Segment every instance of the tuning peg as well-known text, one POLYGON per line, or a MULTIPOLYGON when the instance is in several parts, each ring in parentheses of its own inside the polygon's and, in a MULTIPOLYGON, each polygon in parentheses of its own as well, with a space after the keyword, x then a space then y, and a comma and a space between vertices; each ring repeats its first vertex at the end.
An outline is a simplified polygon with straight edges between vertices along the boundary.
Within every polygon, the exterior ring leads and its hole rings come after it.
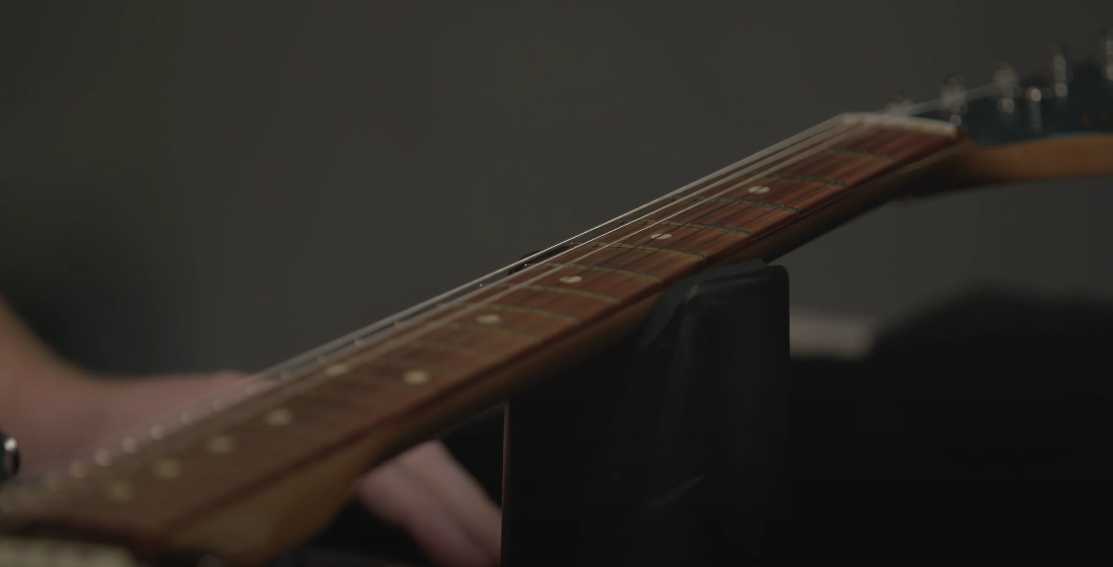
POLYGON ((1099 45, 1099 63, 1102 69, 1103 76, 1108 80, 1113 81, 1113 27, 1108 27, 1102 36, 1099 45))
POLYGON ((940 95, 941 103, 944 114, 949 115, 949 120, 953 123, 957 125, 961 123, 961 114, 965 113, 967 109, 966 104, 966 91, 964 79, 961 75, 953 74, 945 78, 941 88, 940 95))
POLYGON ((1056 97, 1063 98, 1067 96, 1068 92, 1068 84, 1071 79, 1071 71, 1067 59, 1066 51, 1064 46, 1060 44, 1053 44, 1052 49, 1051 72, 1051 94, 1056 97))
POLYGON ((1014 67, 1007 61, 999 61, 997 69, 994 74, 994 81, 1000 93, 997 102, 997 106, 1000 111, 1010 113, 1015 110, 1015 98, 1020 95, 1019 80, 1018 74, 1014 67))

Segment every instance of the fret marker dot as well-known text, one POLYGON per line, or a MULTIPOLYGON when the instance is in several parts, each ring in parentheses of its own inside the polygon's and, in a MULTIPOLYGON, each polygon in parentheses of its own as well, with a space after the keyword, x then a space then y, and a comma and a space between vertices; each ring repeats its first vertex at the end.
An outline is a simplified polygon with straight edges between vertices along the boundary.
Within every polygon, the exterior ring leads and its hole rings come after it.
POLYGON ((428 372, 423 370, 411 370, 404 373, 403 378, 403 382, 409 385, 413 385, 414 386, 426 384, 429 380, 430 377, 428 372))
POLYGON ((177 478, 181 476, 182 470, 180 462, 174 459, 163 459, 154 464, 152 472, 155 477, 166 480, 177 478))
POLYGON ((755 186, 748 188, 748 192, 752 194, 761 194, 768 193, 771 189, 767 186, 755 186))
POLYGON ((121 444, 122 450, 127 453, 132 453, 136 452, 138 446, 137 441, 134 437, 129 436, 124 439, 121 444))
POLYGON ((235 450, 235 440, 229 435, 220 435, 210 439, 205 448, 212 454, 228 454, 235 450))
POLYGON ((291 410, 285 408, 281 408, 269 412, 264 418, 265 424, 275 427, 280 427, 288 425, 293 422, 293 416, 291 410))
POLYGON ((326 370, 326 375, 330 377, 340 376, 341 375, 347 373, 350 369, 349 365, 343 363, 340 363, 329 366, 326 370))
POLYGON ((131 484, 124 481, 114 481, 105 486, 105 495, 110 500, 118 502, 124 502, 134 499, 135 491, 131 484))
POLYGON ((500 322, 500 316, 496 314, 485 314, 477 317, 476 320, 478 323, 490 325, 496 324, 500 322))
POLYGON ((111 456, 108 450, 102 448, 97 450, 94 456, 94 462, 101 466, 108 466, 111 460, 111 456))
POLYGON ((668 233, 660 233, 658 234, 654 234, 650 236, 651 239, 660 240, 664 240, 672 237, 672 235, 668 233))
POLYGON ((150 428, 149 434, 151 438, 155 440, 161 440, 164 436, 165 432, 163 427, 160 425, 155 425, 150 428))
POLYGON ((574 284, 582 281, 584 279, 579 276, 567 276, 560 278, 560 282, 568 284, 574 284))

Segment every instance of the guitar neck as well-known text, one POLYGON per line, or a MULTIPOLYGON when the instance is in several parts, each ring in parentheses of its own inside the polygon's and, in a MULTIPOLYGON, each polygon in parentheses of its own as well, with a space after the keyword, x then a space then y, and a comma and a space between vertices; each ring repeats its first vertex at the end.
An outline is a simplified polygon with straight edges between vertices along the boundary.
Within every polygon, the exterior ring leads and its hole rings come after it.
MULTIPOLYGON (((190 545, 214 549, 230 556, 261 557, 301 535, 276 527, 264 536, 219 535, 246 513, 280 515, 295 505, 274 495, 311 477, 329 485, 313 497, 340 502, 357 473, 502 401, 531 384, 615 342, 638 325, 667 286, 681 278, 719 264, 753 258, 771 259, 906 189, 959 145, 961 134, 949 122, 887 115, 852 114, 840 116, 522 262, 513 273, 499 272, 271 371, 273 385, 243 395, 244 400, 175 431, 149 431, 143 440, 131 436, 101 450, 99 458, 69 464, 69 468, 0 494, 0 528, 106 534, 124 538, 137 550, 190 545)), ((298 533, 313 529, 328 512, 306 513, 298 533)))

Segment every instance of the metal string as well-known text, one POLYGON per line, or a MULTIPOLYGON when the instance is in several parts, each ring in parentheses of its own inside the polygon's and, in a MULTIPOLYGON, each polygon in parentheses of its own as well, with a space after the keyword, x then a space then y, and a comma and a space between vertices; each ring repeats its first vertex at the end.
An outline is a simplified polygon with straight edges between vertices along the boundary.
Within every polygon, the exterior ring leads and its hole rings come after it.
MULTIPOLYGON (((532 255, 494 273, 501 275, 505 270, 529 261, 596 231, 618 222, 619 226, 601 235, 594 236, 591 240, 598 240, 639 220, 644 220, 648 216, 661 211, 675 201, 674 197, 702 183, 713 180, 708 186, 683 196, 686 197, 698 195, 731 181, 765 163, 777 160, 784 156, 789 156, 812 143, 819 141, 811 150, 800 153, 744 181, 736 182, 708 199, 715 198, 762 177, 825 150, 857 133, 868 130, 868 124, 858 124, 848 127, 840 122, 839 116, 794 136, 751 156, 668 194, 615 219, 532 255), (657 208, 638 218, 632 220, 628 217, 663 202, 665 206, 657 208), (750 163, 750 165, 722 178, 721 175, 750 163), (768 156, 763 160, 754 163, 755 159, 768 156)), ((520 290, 546 276, 547 272, 526 281, 513 284, 506 290, 475 304, 464 307, 452 316, 417 330, 407 336, 396 337, 379 344, 375 350, 362 356, 373 358, 435 330, 478 310, 485 308, 510 293, 520 290)), ((491 278, 488 276, 411 308, 371 327, 364 329, 319 348, 276 368, 279 368, 314 355, 314 353, 352 344, 358 346, 358 338, 367 334, 369 329, 378 326, 383 327, 406 316, 435 304, 438 299, 444 299, 470 287, 479 287, 469 294, 459 297, 453 298, 452 303, 456 303, 483 290, 481 285, 491 278)), ((703 204, 702 200, 662 218, 653 220, 645 226, 623 238, 628 238, 652 229, 664 222, 703 204)), ((209 413, 218 412, 214 402, 223 399, 231 406, 235 403, 219 393, 204 399, 200 404, 214 403, 210 411, 204 411, 208 408, 201 407, 199 412, 195 412, 196 420, 201 420, 209 413)), ((299 384, 298 388, 282 388, 278 400, 270 400, 277 403, 293 397, 318 384, 316 380, 311 383, 299 384)), ((444 305, 439 308, 422 313, 414 320, 420 320, 444 310, 444 305)), ((567 263, 576 263, 604 249, 599 247, 567 263)), ((560 257, 583 248, 591 241, 574 246, 560 253, 560 257)), ((258 414, 257 412, 236 412, 245 414, 241 417, 246 419, 258 414)), ((226 390, 239 390, 243 388, 243 384, 239 382, 226 390)), ((627 250, 615 255, 614 259, 618 259, 631 252, 627 250)), ((187 415, 178 410, 172 416, 187 415)), ((709 214, 723 207, 718 207, 705 214, 709 214)), ((522 272, 536 267, 531 265, 522 272)), ((326 362, 317 357, 320 364, 326 362)), ((262 412, 264 408, 252 408, 262 412)), ((266 372, 258 376, 266 376, 266 372)))

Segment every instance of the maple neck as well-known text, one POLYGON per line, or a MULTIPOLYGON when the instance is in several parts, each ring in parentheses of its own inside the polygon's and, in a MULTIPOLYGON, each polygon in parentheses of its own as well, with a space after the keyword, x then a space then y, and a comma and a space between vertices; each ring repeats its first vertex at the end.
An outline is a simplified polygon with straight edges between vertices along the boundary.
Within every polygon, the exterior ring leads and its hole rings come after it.
POLYGON ((274 544, 259 543, 256 550, 229 550, 211 520, 315 462, 344 462, 347 479, 335 497, 342 498, 354 474, 505 399, 535 381, 616 340, 639 322, 665 287, 679 279, 723 262, 759 257, 768 260, 877 203, 903 187, 916 169, 943 155, 961 139, 958 130, 948 122, 886 115, 845 114, 526 260, 512 270, 501 271, 267 372, 275 381, 255 392, 240 392, 238 402, 175 430, 150 428, 71 463, 66 468, 0 494, 0 525, 122 534, 138 548, 195 545, 261 558, 274 544))

